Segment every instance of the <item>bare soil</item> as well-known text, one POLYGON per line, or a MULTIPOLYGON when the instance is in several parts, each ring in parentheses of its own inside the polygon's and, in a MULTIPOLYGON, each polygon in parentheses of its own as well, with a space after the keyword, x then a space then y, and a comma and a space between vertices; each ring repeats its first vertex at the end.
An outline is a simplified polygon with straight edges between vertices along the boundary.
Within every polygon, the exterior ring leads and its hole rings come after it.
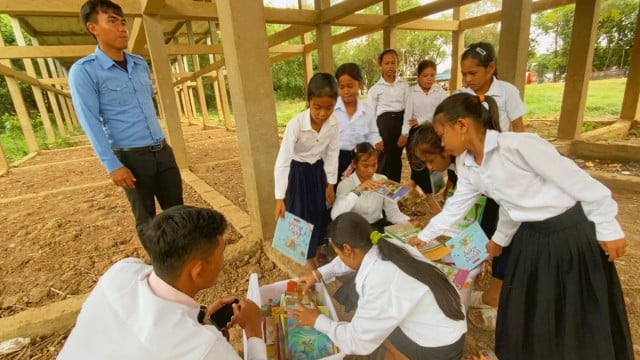
MULTIPOLYGON (((74 148, 44 152, 22 163, 0 179, 0 271, 3 275, 0 281, 0 317, 9 316, 29 308, 37 307, 90 291, 101 274, 117 261, 130 256, 147 258, 135 233, 133 219, 124 192, 112 185, 90 147, 82 146, 74 148)), ((197 127, 184 128, 191 170, 237 206, 246 211, 247 207, 235 133, 219 129, 200 131, 197 127)), ((620 208, 619 218, 630 242, 629 254, 616 262, 624 290, 634 341, 640 345, 640 280, 637 276, 640 271, 640 228, 636 220, 640 205, 639 193, 612 189, 620 208)), ((227 263, 217 285, 213 288, 199 294, 199 301, 206 303, 227 295, 243 296, 246 292, 249 274, 256 271, 260 276, 260 282, 264 284, 286 279, 287 275, 265 256, 261 249, 257 249, 255 254, 227 263)), ((53 359, 63 344, 66 333, 36 339, 21 352, 5 357, 11 359, 53 359)), ((493 333, 475 328, 470 322, 466 345, 466 353, 493 346, 493 333)), ((410 215, 418 216, 424 224, 431 215, 423 201, 412 195, 400 205, 410 215)), ((185 203, 200 206, 210 206, 191 188, 185 183, 185 203)), ((622 169, 629 169, 632 175, 640 176, 639 164, 622 164, 622 169)), ((232 344, 241 349, 240 331, 232 331, 232 344)), ((229 242, 239 241, 241 237, 235 229, 229 229, 229 242)), ((603 170, 620 171, 604 164, 603 170)), ((337 306, 340 314, 346 318, 350 317, 337 306)), ((636 347, 636 355, 640 357, 640 347, 636 347)), ((404 178, 408 178, 405 165, 404 178)))

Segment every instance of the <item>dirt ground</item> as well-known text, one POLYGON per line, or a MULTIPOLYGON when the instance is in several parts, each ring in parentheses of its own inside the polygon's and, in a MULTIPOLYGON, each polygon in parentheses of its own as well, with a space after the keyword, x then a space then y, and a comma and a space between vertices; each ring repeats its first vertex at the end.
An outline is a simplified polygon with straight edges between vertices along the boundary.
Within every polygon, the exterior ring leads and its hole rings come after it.
MULTIPOLYGON (((80 146, 74 148, 44 152, 22 163, 0 178, 0 270, 0 317, 10 316, 26 309, 40 306, 90 291, 99 277, 116 261, 129 256, 147 258, 135 234, 133 219, 126 199, 121 190, 112 185, 89 146, 80 146)), ((193 127, 184 129, 192 171, 245 212, 247 208, 235 133, 219 129, 202 131, 193 127)), ((620 208, 619 218, 631 244, 629 254, 616 262, 624 290, 633 338, 640 346, 640 280, 637 276, 640 271, 640 228, 636 219, 640 204, 639 193, 612 189, 620 208)), ((205 303, 226 295, 243 296, 246 292, 249 274, 253 272, 260 274, 260 282, 264 284, 286 279, 286 275, 258 249, 255 254, 226 264, 218 284, 213 288, 200 294, 198 300, 205 303)), ((63 344, 66 332, 37 339, 21 352, 5 357, 11 359, 53 359, 63 344)), ((493 333, 479 329, 470 324, 466 344, 466 352, 493 347, 493 333)), ((616 164, 593 162, 590 166, 584 161, 581 166, 607 171, 626 172, 630 175, 640 176, 638 164, 616 164)), ((410 215, 419 216, 425 222, 430 216, 424 203, 411 198, 401 205, 410 215)), ((185 184, 185 203, 200 206, 209 206, 192 188, 185 184)), ((232 344, 241 348, 239 331, 232 331, 232 344)), ((529 126, 530 131, 545 132, 544 124, 540 122, 529 126)), ((242 237, 233 229, 229 230, 229 242, 239 241, 242 237)), ((640 347, 635 345, 636 355, 640 357, 640 347)))

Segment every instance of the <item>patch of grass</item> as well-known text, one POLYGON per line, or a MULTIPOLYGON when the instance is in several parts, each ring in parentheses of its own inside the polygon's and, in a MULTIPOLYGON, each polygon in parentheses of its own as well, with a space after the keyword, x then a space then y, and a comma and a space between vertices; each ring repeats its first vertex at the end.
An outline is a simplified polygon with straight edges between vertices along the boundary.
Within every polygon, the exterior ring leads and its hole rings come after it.
POLYGON ((306 106, 306 102, 302 100, 297 101, 295 100, 283 100, 276 103, 277 118, 277 122, 279 127, 285 127, 288 122, 296 115, 304 110, 306 106))
MULTIPOLYGON (((584 116, 588 119, 619 116, 626 80, 625 78, 619 79, 593 80, 589 82, 589 86, 584 116)), ((561 108, 561 104, 564 88, 564 83, 544 83, 527 85, 525 89, 525 104, 528 109, 528 113, 524 115, 525 120, 530 119, 547 119, 558 120, 561 108)))

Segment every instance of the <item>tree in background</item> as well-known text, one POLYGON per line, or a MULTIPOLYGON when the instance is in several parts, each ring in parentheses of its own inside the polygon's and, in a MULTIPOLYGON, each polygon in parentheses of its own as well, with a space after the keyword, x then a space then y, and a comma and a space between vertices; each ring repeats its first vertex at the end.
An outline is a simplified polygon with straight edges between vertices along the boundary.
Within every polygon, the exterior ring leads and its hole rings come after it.
POLYGON ((604 0, 601 5, 601 9, 598 30, 597 41, 594 55, 593 66, 599 70, 606 70, 613 67, 617 67, 623 69, 629 66, 631 51, 633 44, 634 31, 638 12, 638 0, 604 0))
POLYGON ((535 61, 541 69, 549 69, 553 75, 552 81, 558 81, 561 75, 565 73, 568 56, 572 30, 575 6, 573 4, 542 12, 536 15, 533 22, 533 26, 542 34, 552 37, 552 48, 551 52, 542 56, 538 56, 535 61))

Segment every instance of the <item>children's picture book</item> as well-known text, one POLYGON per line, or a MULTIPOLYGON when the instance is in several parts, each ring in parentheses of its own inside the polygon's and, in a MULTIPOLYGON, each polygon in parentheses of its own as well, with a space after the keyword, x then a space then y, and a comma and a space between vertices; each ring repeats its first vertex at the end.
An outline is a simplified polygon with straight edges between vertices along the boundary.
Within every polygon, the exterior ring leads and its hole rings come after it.
POLYGON ((480 226, 477 222, 473 222, 465 229, 458 234, 447 241, 446 244, 451 250, 451 255, 457 268, 470 270, 479 265, 488 258, 488 254, 486 251, 486 245, 489 240, 480 226))
POLYGON ((473 206, 467 213, 461 221, 457 223, 454 227, 456 231, 461 231, 465 229, 474 222, 480 222, 484 213, 484 209, 486 204, 486 197, 481 195, 473 206))
POLYGON ((423 256, 430 260, 434 261, 439 260, 451 252, 451 248, 447 246, 436 240, 432 240, 417 248, 419 252, 421 252, 423 256))
MULTIPOLYGON (((336 350, 330 338, 325 334, 318 331, 312 327, 304 326, 293 327, 298 321, 294 319, 286 318, 287 359, 292 360, 311 360, 318 359, 335 354, 336 350)), ((324 306, 318 306, 318 310, 326 315, 330 315, 328 309, 324 306)), ((291 308, 296 306, 288 305, 291 308)))
POLYGON ((387 226, 384 229, 386 234, 402 242, 407 243, 410 238, 417 236, 420 231, 420 229, 415 226, 410 222, 406 222, 404 223, 400 223, 387 226))
POLYGON ((279 251, 286 256, 300 264, 305 265, 311 236, 314 225, 286 211, 284 218, 278 219, 272 243, 272 247, 279 251))
POLYGON ((409 193, 411 189, 397 182, 390 180, 384 180, 379 182, 381 183, 373 190, 373 192, 386 197, 394 201, 398 201, 399 200, 409 193))
POLYGON ((454 266, 436 262, 433 263, 433 265, 439 268, 450 281, 460 290, 464 288, 470 273, 470 270, 464 269, 460 269, 454 266))

